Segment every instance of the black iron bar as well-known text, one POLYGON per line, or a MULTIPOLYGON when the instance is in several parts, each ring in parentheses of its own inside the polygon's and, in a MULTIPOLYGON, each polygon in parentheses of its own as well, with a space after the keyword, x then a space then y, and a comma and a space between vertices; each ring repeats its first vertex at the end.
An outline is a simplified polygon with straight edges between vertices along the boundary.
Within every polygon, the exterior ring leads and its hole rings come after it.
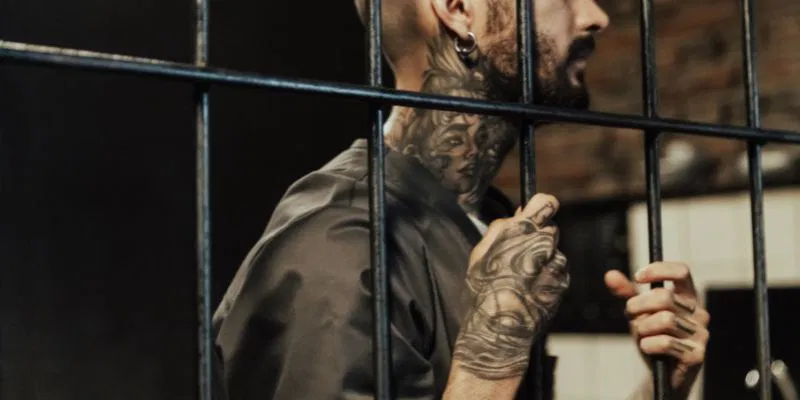
MULTIPOLYGON (((645 166, 648 221, 649 251, 650 262, 663 261, 662 236, 660 167, 660 147, 661 131, 654 129, 646 129, 644 138, 645 166)), ((653 118, 657 117, 658 97, 656 78, 654 13, 652 0, 641 0, 640 25, 640 33, 643 105, 644 117, 653 118)), ((671 392, 667 361, 664 356, 657 356, 652 358, 653 393, 656 400, 666 400, 671 398, 671 392)), ((665 287, 663 282, 655 282, 650 285, 652 289, 665 287)))
MULTIPOLYGON (((772 396, 771 350, 769 332, 768 289, 766 272, 765 235, 763 207, 763 182, 761 158, 762 143, 758 141, 749 141, 747 148, 751 205, 752 237, 753 250, 756 329, 757 364, 761 379, 759 381, 759 396, 761 400, 771 400, 772 396)), ((757 51, 756 47, 755 26, 756 20, 754 6, 755 0, 742 0, 742 43, 744 80, 746 91, 747 126, 756 129, 761 128, 758 79, 756 63, 757 51)))
MULTIPOLYGON (((391 400, 392 368, 390 326, 390 311, 389 275, 386 252, 385 184, 383 118, 382 104, 373 100, 370 104, 372 132, 369 142, 369 178, 371 253, 371 259, 373 290, 373 350, 375 377, 375 398, 379 400, 391 400)), ((382 87, 382 20, 381 16, 382 4, 381 0, 368 0, 369 21, 368 26, 367 60, 369 85, 376 89, 382 87)))
MULTIPOLYGON (((534 105, 535 82, 534 65, 536 44, 534 39, 535 21, 533 15, 533 6, 531 0, 517 0, 518 12, 519 72, 522 88, 522 103, 528 105, 534 105)), ((534 123, 532 119, 527 118, 522 121, 522 126, 520 134, 520 166, 521 194, 523 205, 535 194, 535 180, 536 168, 534 156, 535 149, 534 134, 534 123)))
POLYGON ((30 45, 0 40, 0 59, 22 63, 129 74, 192 82, 267 89, 275 91, 323 95, 363 101, 423 108, 457 111, 491 115, 518 117, 536 120, 653 131, 684 133, 704 136, 746 140, 761 140, 766 142, 800 144, 800 133, 788 131, 692 122, 666 118, 647 118, 642 116, 583 111, 563 108, 470 99, 461 97, 435 95, 366 86, 252 74, 207 67, 201 68, 186 64, 108 54, 30 45))
MULTIPOLYGON (((213 354, 211 331, 212 315, 211 292, 211 217, 210 194, 210 137, 209 114, 209 88, 207 82, 198 82, 195 89, 196 137, 196 212, 197 258, 198 344, 198 399, 203 400, 211 400, 213 383, 211 358, 213 354)), ((196 0, 195 5, 196 19, 195 62, 196 68, 203 68, 208 64, 209 42, 209 0, 196 0)))
MULTIPOLYGON (((522 103, 528 105, 534 104, 534 77, 535 45, 535 22, 532 2, 528 0, 517 0, 517 37, 519 45, 518 50, 518 74, 521 83, 522 103)), ((520 188, 521 202, 523 206, 532 198, 536 191, 535 182, 536 171, 535 156, 534 121, 530 119, 522 119, 519 144, 520 158, 520 188)), ((526 378, 526 392, 532 395, 532 400, 544 400, 546 391, 545 369, 547 365, 546 343, 547 339, 546 332, 542 332, 541 336, 537 338, 531 350, 529 369, 526 378)))

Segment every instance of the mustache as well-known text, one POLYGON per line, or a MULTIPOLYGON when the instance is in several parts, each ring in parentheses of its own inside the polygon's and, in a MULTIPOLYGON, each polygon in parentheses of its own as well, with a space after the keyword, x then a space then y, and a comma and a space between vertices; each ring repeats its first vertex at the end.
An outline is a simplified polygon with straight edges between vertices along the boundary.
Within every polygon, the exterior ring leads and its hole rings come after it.
POLYGON ((568 58, 567 56, 566 65, 575 61, 586 59, 594 52, 595 48, 595 40, 593 36, 590 36, 578 39, 573 41, 568 50, 568 58))

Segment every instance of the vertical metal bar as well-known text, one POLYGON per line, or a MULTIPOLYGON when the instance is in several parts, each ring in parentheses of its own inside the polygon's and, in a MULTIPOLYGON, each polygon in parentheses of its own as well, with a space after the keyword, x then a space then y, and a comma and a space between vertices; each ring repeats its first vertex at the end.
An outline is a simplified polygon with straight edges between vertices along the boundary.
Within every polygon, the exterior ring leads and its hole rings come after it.
MULTIPOLYGON (((660 131, 645 131, 645 157, 649 244, 650 263, 663 261, 661 214, 660 157, 660 131)), ((642 74, 643 108, 645 117, 652 118, 657 117, 658 98, 656 78, 654 13, 652 0, 641 0, 640 35, 642 74)), ((654 398, 658 400, 665 400, 670 398, 670 390, 667 365, 667 361, 662 357, 653 357, 653 380, 654 398)), ((663 282, 656 282, 651 284, 651 289, 663 287, 663 282)))
MULTIPOLYGON (((211 331, 212 308, 211 304, 211 230, 209 172, 210 166, 209 115, 209 100, 208 85, 200 84, 195 88, 196 114, 196 162, 197 252, 198 262, 197 279, 198 301, 198 396, 199 400, 212 400, 212 367, 211 358, 213 354, 211 331)), ((196 0, 195 7, 196 15, 195 64, 200 67, 207 66, 209 45, 209 0, 196 0)))
MULTIPOLYGON (((535 82, 535 68, 534 64, 536 53, 534 6, 531 0, 517 0, 517 13, 518 67, 521 84, 522 102, 528 104, 534 104, 535 82)), ((519 146, 520 154, 520 177, 521 201, 524 206, 535 194, 535 178, 536 174, 535 155, 534 121, 527 119, 523 119, 521 126, 519 146)), ((527 376, 527 393, 531 393, 535 400, 545 400, 546 345, 547 337, 544 331, 534 344, 531 351, 529 370, 527 376)))
MULTIPOLYGON (((761 142, 750 141, 747 148, 750 186, 753 253, 754 271, 754 286, 756 309, 757 366, 761 377, 759 384, 760 400, 770 400, 772 394, 771 353, 769 331, 768 290, 766 274, 765 241, 763 206, 763 186, 761 156, 761 142)), ((754 7, 755 0, 742 0, 743 62, 744 79, 746 90, 747 123, 750 128, 756 129, 761 128, 759 100, 759 93, 756 60, 755 14, 754 7)))
MULTIPOLYGON (((520 44, 518 53, 519 71, 522 87, 522 102, 526 104, 533 104, 535 91, 534 72, 535 49, 536 44, 534 39, 535 21, 533 15, 533 6, 531 0, 517 0, 518 12, 518 40, 520 44)), ((526 203, 535 193, 535 164, 534 153, 535 149, 534 134, 534 122, 528 118, 522 121, 520 136, 520 174, 522 203, 526 203)))
MULTIPOLYGON (((369 145, 369 159, 371 243, 371 259, 373 282, 373 316, 374 322, 373 343, 375 378, 375 398, 381 400, 391 399, 391 382, 392 374, 389 302, 388 273, 386 258, 385 205, 385 184, 383 122, 383 110, 379 104, 371 103, 370 110, 372 121, 372 132, 369 145)), ((382 22, 381 13, 382 5, 381 0, 370 0, 368 3, 370 20, 368 26, 368 74, 369 84, 375 88, 383 85, 382 68, 382 22)))

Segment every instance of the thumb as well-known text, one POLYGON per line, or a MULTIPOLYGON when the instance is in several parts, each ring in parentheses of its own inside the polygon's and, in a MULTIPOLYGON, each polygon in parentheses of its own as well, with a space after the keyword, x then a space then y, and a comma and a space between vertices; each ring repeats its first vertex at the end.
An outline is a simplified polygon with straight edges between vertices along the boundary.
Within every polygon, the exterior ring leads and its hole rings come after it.
POLYGON ((635 296, 637 293, 636 285, 632 282, 621 272, 617 270, 612 270, 605 273, 604 280, 606 285, 613 295, 625 299, 635 296))

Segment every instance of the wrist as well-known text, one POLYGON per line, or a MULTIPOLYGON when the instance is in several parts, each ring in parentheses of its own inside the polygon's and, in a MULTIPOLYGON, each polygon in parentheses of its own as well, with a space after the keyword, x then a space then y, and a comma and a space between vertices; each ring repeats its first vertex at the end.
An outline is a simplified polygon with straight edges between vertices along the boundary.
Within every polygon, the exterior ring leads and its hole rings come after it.
POLYGON ((488 343, 477 338, 469 338, 470 334, 459 335, 465 339, 457 341, 454 348, 453 359, 459 363, 460 368, 481 379, 490 380, 499 380, 520 377, 528 370, 530 359, 531 346, 509 346, 502 343, 488 343))
POLYGON ((522 376, 528 369, 532 344, 535 333, 531 330, 514 323, 495 313, 487 313, 483 309, 477 308, 471 311, 455 342, 453 358, 459 362, 461 368, 482 379, 491 380, 498 380, 522 376))
POLYGON ((474 373, 472 369, 466 368, 464 363, 454 358, 445 391, 441 399, 445 400, 481 399, 504 400, 510 400, 514 399, 517 391, 522 380, 522 375, 503 378, 491 379, 487 379, 474 373))

